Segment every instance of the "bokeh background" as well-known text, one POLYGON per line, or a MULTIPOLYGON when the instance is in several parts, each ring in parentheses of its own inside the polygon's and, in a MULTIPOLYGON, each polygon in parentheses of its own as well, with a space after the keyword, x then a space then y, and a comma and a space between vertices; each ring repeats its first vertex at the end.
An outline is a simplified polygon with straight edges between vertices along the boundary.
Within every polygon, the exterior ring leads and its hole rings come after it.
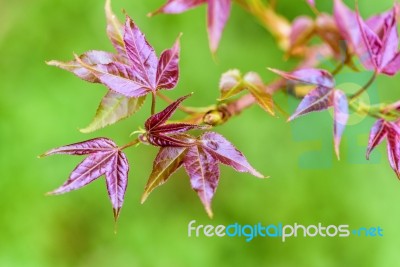
MULTIPOLYGON (((83 82, 67 72, 44 64, 49 59, 70 60, 73 52, 82 53, 90 49, 113 50, 105 34, 104 2, 97 0, 18 0, 0 2, 0 150, 0 266, 174 266, 325 266, 397 266, 400 241, 400 185, 386 160, 384 144, 375 151, 371 162, 366 162, 364 154, 372 119, 367 118, 347 128, 343 139, 341 160, 337 161, 333 153, 331 115, 327 112, 311 115, 288 125, 283 117, 273 118, 255 106, 216 130, 224 135, 243 151, 253 166, 271 178, 263 181, 222 166, 222 177, 213 204, 215 216, 212 220, 207 217, 195 193, 191 190, 185 173, 181 170, 165 185, 155 191, 143 206, 138 203, 157 151, 147 145, 126 151, 132 167, 125 202, 118 225, 118 233, 114 235, 114 222, 104 183, 101 179, 78 191, 55 197, 45 197, 44 193, 62 184, 81 157, 57 156, 39 160, 36 156, 50 148, 100 136, 110 137, 122 145, 129 140, 129 134, 143 124, 149 109, 150 100, 137 115, 118 124, 88 135, 82 134, 77 130, 90 122, 100 100, 106 91, 104 87, 83 82), (283 243, 278 239, 258 238, 247 244, 243 238, 188 238, 187 225, 191 219, 203 224, 259 223, 348 224, 353 228, 379 226, 384 229, 384 237, 314 238, 295 238, 283 243)), ((257 70, 267 82, 275 77, 265 69, 271 67, 289 70, 296 61, 286 61, 270 35, 251 16, 235 5, 223 36, 216 63, 209 53, 205 25, 205 6, 177 16, 162 15, 149 19, 146 14, 162 4, 163 0, 141 1, 113 0, 113 9, 123 18, 122 8, 132 16, 158 52, 171 45, 182 31, 181 78, 177 89, 167 94, 174 98, 194 91, 195 95, 186 104, 198 106, 211 104, 218 96, 217 87, 220 75, 228 69, 237 68, 244 72, 257 70)), ((391 102, 400 98, 398 78, 380 77, 370 92, 372 100, 391 102)), ((279 0, 277 9, 290 19, 302 14, 313 15, 303 1, 279 0)), ((365 16, 388 9, 393 4, 391 0, 359 1, 361 11, 365 16)), ((338 83, 347 82, 361 84, 369 78, 369 73, 350 74, 346 69, 338 78, 338 83)), ((277 99, 285 109, 293 111, 297 101, 278 94, 277 99)), ((320 10, 331 12, 331 1, 317 1, 320 10)), ((327 68, 335 68, 328 61, 327 68)))

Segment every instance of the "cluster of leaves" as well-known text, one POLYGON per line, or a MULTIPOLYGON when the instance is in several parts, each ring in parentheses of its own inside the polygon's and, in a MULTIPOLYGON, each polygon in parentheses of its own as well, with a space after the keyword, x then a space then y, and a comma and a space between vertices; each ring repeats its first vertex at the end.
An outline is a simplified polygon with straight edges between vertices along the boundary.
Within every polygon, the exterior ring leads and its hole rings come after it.
MULTIPOLYGON (((137 139, 120 147, 108 138, 98 138, 50 150, 42 156, 57 154, 88 155, 73 171, 67 182, 49 194, 59 194, 80 188, 104 175, 115 218, 119 215, 127 185, 129 166, 123 150, 139 143, 147 144, 160 148, 142 197, 142 204, 155 188, 165 183, 182 165, 190 179, 191 187, 196 191, 208 214, 212 216, 211 203, 220 179, 219 163, 224 164, 239 172, 247 172, 259 178, 264 177, 251 166, 241 152, 220 134, 210 131, 211 126, 222 124, 251 104, 256 103, 270 115, 275 115, 275 107, 282 111, 273 100, 273 93, 285 87, 306 88, 305 93, 299 95, 302 99, 294 112, 287 120, 291 121, 312 112, 323 111, 333 107, 333 136, 335 152, 338 158, 341 139, 349 117, 349 109, 365 113, 378 119, 371 129, 366 158, 386 137, 389 163, 400 179, 400 104, 382 105, 378 104, 378 108, 364 106, 359 98, 380 74, 394 76, 400 69, 399 41, 397 23, 399 8, 397 2, 392 9, 364 20, 357 9, 353 11, 340 0, 334 0, 333 15, 320 12, 313 0, 306 1, 315 14, 315 18, 299 15, 291 24, 274 10, 270 4, 265 4, 260 0, 239 0, 239 4, 259 19, 274 36, 287 57, 298 57, 302 59, 301 64, 293 71, 285 71, 269 68, 273 72, 281 77, 276 83, 266 85, 257 73, 252 72, 242 75, 236 68, 223 74, 220 81, 220 96, 216 105, 195 109, 180 105, 189 95, 180 98, 174 101, 161 94, 160 90, 170 90, 176 87, 179 77, 180 35, 171 48, 162 52, 159 58, 135 23, 127 16, 125 24, 120 23, 111 10, 110 0, 106 1, 107 34, 117 53, 93 50, 85 53, 68 62, 52 61, 47 63, 71 72, 85 81, 104 84, 109 90, 102 100, 92 123, 80 131, 91 132, 130 116, 140 109, 147 95, 151 94, 152 102, 151 113, 137 139), (357 72, 360 68, 373 72, 371 79, 353 95, 336 88, 334 76, 345 66, 357 72), (318 68, 320 60, 332 58, 340 64, 333 72, 318 68), (187 119, 174 121, 170 120, 178 107, 190 115, 187 119), (170 105, 156 114, 155 109, 158 96, 168 101, 170 105), (191 130, 203 131, 200 135, 189 134, 191 130), (322 41, 315 45, 315 37, 322 41), (245 96, 237 97, 245 91, 245 96)), ((207 3, 207 27, 211 52, 215 54, 230 13, 232 0, 170 0, 150 15, 162 13, 169 14, 180 13, 207 3)))
MULTIPOLYGON (((211 202, 219 181, 219 163, 229 166, 239 172, 248 172, 259 178, 264 177, 251 166, 241 152, 221 135, 214 132, 205 132, 197 137, 186 133, 191 130, 208 130, 209 126, 180 122, 170 122, 169 120, 179 106, 189 95, 174 101, 161 112, 154 114, 156 100, 159 89, 171 90, 175 88, 179 77, 179 36, 172 48, 166 50, 157 58, 156 53, 136 24, 127 16, 125 24, 121 24, 113 13, 108 0, 106 3, 107 33, 117 53, 94 50, 87 52, 69 62, 51 61, 47 63, 71 72, 83 80, 93 83, 101 83, 107 87, 108 91, 100 104, 93 122, 81 131, 90 132, 114 123, 133 114, 141 108, 147 94, 152 95, 152 106, 151 115, 144 124, 145 128, 138 138, 125 145, 120 147, 108 138, 97 138, 53 149, 43 154, 45 156, 57 154, 88 155, 72 172, 68 180, 60 187, 48 194, 62 194, 82 187, 105 175, 108 194, 113 208, 115 220, 119 216, 128 182, 129 164, 123 150, 139 143, 149 144, 161 148, 154 161, 153 170, 148 181, 142 199, 142 203, 154 188, 166 182, 174 172, 183 165, 190 179, 192 187, 198 194, 208 214, 212 217, 211 202)), ((210 1, 210 9, 213 10, 219 6, 219 1, 210 1)))

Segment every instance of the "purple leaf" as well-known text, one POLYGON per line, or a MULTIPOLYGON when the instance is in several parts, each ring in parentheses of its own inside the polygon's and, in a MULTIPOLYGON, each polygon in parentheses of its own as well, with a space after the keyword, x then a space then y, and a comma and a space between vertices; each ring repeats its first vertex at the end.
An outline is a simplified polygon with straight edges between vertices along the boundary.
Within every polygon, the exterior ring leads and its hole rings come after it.
POLYGON ((82 142, 76 143, 50 150, 39 157, 43 157, 56 154, 84 155, 91 154, 101 152, 105 152, 112 151, 117 147, 115 143, 111 140, 106 138, 97 138, 89 140, 82 142))
POLYGON ((114 214, 114 218, 117 219, 123 204, 128 181, 129 164, 125 155, 120 151, 115 153, 113 157, 109 160, 108 167, 105 172, 107 191, 113 208, 114 214))
POLYGON ((168 106, 162 111, 151 116, 145 123, 145 130, 150 131, 158 126, 162 125, 163 124, 173 115, 178 107, 179 107, 180 103, 190 96, 191 96, 191 94, 182 97, 177 100, 168 106))
POLYGON ((190 9, 198 6, 204 3, 208 3, 207 16, 207 27, 209 39, 209 43, 212 53, 216 52, 222 33, 230 14, 231 4, 231 0, 169 0, 166 4, 154 12, 148 15, 152 16, 159 13, 174 14, 181 13, 190 9))
POLYGON ((153 91, 157 90, 156 89, 156 76, 158 61, 157 57, 153 48, 147 41, 144 35, 135 24, 128 16, 125 25, 124 41, 127 52, 128 58, 130 59, 132 71, 140 82, 140 83, 144 84, 153 91))
POLYGON ((376 146, 378 146, 383 140, 386 137, 387 133, 386 124, 384 120, 382 119, 378 119, 372 127, 370 133, 368 145, 366 155, 366 157, 369 161, 370 155, 370 154, 376 146))
POLYGON ((157 187, 165 183, 174 172, 180 168, 183 162, 184 157, 187 150, 186 148, 178 147, 162 147, 159 151, 153 164, 153 169, 145 188, 141 201, 141 203, 144 203, 150 193, 157 187))
POLYGON ((137 79, 137 77, 130 66, 117 62, 114 62, 107 64, 91 66, 85 65, 85 67, 91 71, 101 82, 109 88, 109 89, 128 97, 135 97, 135 98, 146 95, 152 89, 146 84, 142 83, 142 81, 137 79))
POLYGON ((201 136, 202 147, 220 162, 233 168, 239 172, 248 172, 255 176, 261 178, 265 177, 257 171, 249 164, 247 160, 241 152, 237 149, 227 140, 221 135, 213 132, 207 132, 201 136))
POLYGON ((320 69, 301 69, 294 71, 290 73, 270 68, 269 69, 269 70, 281 76, 286 79, 306 84, 311 84, 329 88, 333 88, 335 83, 334 84, 334 80, 332 76, 328 71, 320 69))
POLYGON ((379 67, 379 59, 380 55, 379 54, 382 48, 382 43, 379 38, 365 23, 358 13, 356 15, 359 26, 361 33, 362 38, 360 44, 357 45, 357 52, 365 68, 372 70, 377 70, 379 67))
POLYGON ((346 95, 341 91, 336 89, 333 93, 333 97, 334 117, 334 141, 335 151, 338 158, 339 159, 340 158, 339 149, 340 144, 342 135, 345 129, 349 116, 348 103, 346 95))
POLYGON ((388 63, 388 65, 383 68, 382 73, 384 73, 391 76, 395 75, 400 69, 400 53, 398 52, 394 58, 388 63))
POLYGON ((383 33, 382 42, 382 51, 380 51, 381 55, 380 62, 379 61, 380 70, 389 64, 396 56, 398 49, 399 42, 399 38, 397 30, 397 24, 398 8, 396 4, 394 8, 385 18, 382 29, 383 33))
POLYGON ((298 16, 293 22, 291 27, 291 31, 289 37, 290 44, 290 48, 293 49, 299 46, 306 44, 312 36, 315 27, 314 22, 310 17, 304 16, 298 16))
POLYGON ((94 83, 100 83, 100 81, 89 69, 85 67, 86 65, 91 66, 99 64, 107 64, 113 62, 124 62, 124 58, 118 55, 102 51, 91 50, 78 57, 84 64, 81 64, 79 61, 75 60, 68 62, 62 62, 53 60, 46 63, 49 65, 57 67, 68 71, 73 73, 78 77, 86 81, 94 83))
POLYGON ((352 48, 357 51, 357 46, 362 45, 361 42, 362 37, 360 31, 359 26, 355 12, 351 10, 340 0, 334 0, 334 18, 338 27, 339 31, 346 41, 350 42, 352 48))
POLYGON ((196 7, 202 4, 207 2, 207 0, 168 0, 168 2, 160 8, 154 12, 149 14, 151 16, 155 15, 159 13, 172 14, 176 14, 184 12, 188 10, 196 7))
POLYGON ((166 50, 161 54, 160 59, 158 63, 156 77, 156 89, 173 89, 176 85, 178 81, 179 77, 179 57, 180 47, 179 43, 180 35, 171 49, 166 50))
POLYGON ((389 162, 392 168, 395 172, 398 178, 400 179, 400 143, 399 136, 400 130, 399 130, 397 125, 393 123, 387 122, 386 121, 387 141, 387 150, 389 162))
POLYGON ((184 166, 187 173, 190 178, 190 182, 192 187, 197 193, 205 208, 209 216, 212 217, 213 215, 211 208, 211 202, 215 192, 218 185, 220 173, 219 169, 218 162, 212 155, 200 146, 193 146, 189 148, 184 159, 184 166))
POLYGON ((313 90, 305 96, 297 108, 295 112, 287 121, 291 121, 301 116, 311 112, 324 110, 332 106, 333 105, 332 100, 332 89, 325 87, 317 87, 317 88, 313 90))
POLYGON ((157 127, 151 131, 154 134, 160 133, 165 134, 174 134, 186 132, 195 129, 207 129, 210 127, 206 126, 202 126, 194 124, 182 123, 168 123, 170 124, 165 124, 157 127))
POLYGON ((51 150, 43 155, 44 156, 55 154, 60 154, 83 155, 89 154, 71 173, 69 179, 60 187, 48 194, 53 195, 66 193, 70 191, 78 189, 90 183, 105 174, 108 193, 113 208, 115 220, 117 220, 123 202, 127 184, 129 167, 126 157, 115 144, 114 142, 109 139, 103 138, 97 138, 65 146, 51 150))
POLYGON ((231 4, 231 0, 208 0, 208 10, 207 27, 208 31, 209 39, 210 50, 215 53, 218 47, 221 37, 223 30, 228 19, 230 14, 231 4))
POLYGON ((166 147, 188 147, 192 146, 196 143, 196 139, 188 137, 187 135, 174 135, 170 136, 162 134, 157 134, 149 133, 148 132, 147 137, 149 143, 155 146, 166 147))
POLYGON ((109 163, 110 159, 112 159, 114 155, 113 150, 108 152, 100 152, 93 154, 89 156, 80 163, 72 172, 68 180, 60 187, 53 191, 48 193, 49 195, 53 195, 66 193, 70 191, 78 189, 88 184, 96 179, 106 173, 106 172, 109 167, 109 163))

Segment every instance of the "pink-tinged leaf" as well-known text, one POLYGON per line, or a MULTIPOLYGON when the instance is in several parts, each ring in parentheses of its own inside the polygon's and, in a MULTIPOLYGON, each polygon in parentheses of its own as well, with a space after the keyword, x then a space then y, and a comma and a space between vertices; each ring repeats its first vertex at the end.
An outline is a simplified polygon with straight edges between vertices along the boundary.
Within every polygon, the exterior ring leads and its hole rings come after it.
POLYGON ((147 41, 144 35, 135 24, 128 16, 125 24, 124 39, 125 47, 127 51, 127 55, 131 62, 131 68, 138 80, 152 90, 155 91, 156 87, 156 76, 158 61, 157 57, 153 48, 147 41))
POLYGON ((164 147, 160 149, 160 150, 154 161, 153 165, 153 169, 151 174, 146 185, 141 201, 141 203, 144 203, 150 193, 157 187, 165 183, 174 172, 180 168, 183 162, 187 148, 177 147, 164 147))
POLYGON ((51 66, 55 66, 73 73, 78 77, 86 81, 94 83, 100 83, 99 79, 87 68, 86 69, 85 65, 91 66, 99 64, 107 64, 113 62, 125 62, 122 56, 102 51, 91 50, 78 57, 84 64, 83 66, 79 61, 75 60, 67 62, 62 62, 54 60, 45 63, 51 66))
POLYGON ((141 108, 145 100, 146 96, 144 96, 137 98, 127 98, 127 97, 109 90, 104 97, 101 102, 98 108, 95 116, 92 122, 86 127, 79 130, 84 133, 89 133, 115 123, 134 114, 136 112, 141 108))
POLYGON ((335 84, 332 76, 328 71, 320 69, 301 69, 294 71, 290 73, 270 68, 267 68, 271 71, 277 74, 286 79, 294 81, 305 84, 311 84, 320 86, 328 88, 333 88, 335 84))
POLYGON ((371 70, 375 70, 379 68, 380 54, 382 47, 382 43, 378 36, 367 26, 359 14, 357 12, 356 16, 361 34, 362 39, 360 43, 355 47, 357 47, 356 51, 359 57, 365 68, 371 70))
POLYGON ((399 38, 397 30, 397 24, 398 8, 396 4, 394 8, 388 15, 384 20, 383 28, 382 47, 382 51, 380 51, 381 56, 379 64, 381 70, 393 60, 397 54, 399 42, 399 38))
POLYGON ((151 116, 150 118, 146 120, 145 124, 145 128, 148 132, 155 128, 165 123, 175 112, 178 107, 179 107, 180 103, 190 96, 191 96, 191 94, 182 97, 177 100, 168 106, 162 111, 151 116))
POLYGON ((339 148, 342 136, 346 126, 349 117, 348 102, 346 95, 341 91, 336 89, 333 93, 333 97, 334 117, 334 141, 335 151, 338 158, 339 159, 340 157, 339 148))
POLYGON ((346 41, 350 42, 351 46, 354 50, 357 50, 357 46, 360 45, 362 38, 355 12, 351 10, 340 0, 334 0, 334 18, 338 27, 339 31, 346 41))
POLYGON ((201 137, 201 143, 203 148, 208 152, 216 159, 220 162, 233 168, 239 172, 248 172, 255 176, 260 178, 264 178, 264 176, 254 169, 248 162, 244 155, 237 149, 227 140, 221 135, 213 132, 205 132, 201 137))
POLYGON ((149 14, 151 16, 155 15, 159 13, 172 14, 176 14, 184 12, 188 10, 196 7, 202 4, 207 2, 207 0, 168 0, 168 2, 160 8, 154 12, 149 14))
POLYGON ((137 77, 130 66, 117 62, 111 62, 113 63, 105 64, 101 65, 101 64, 93 66, 85 65, 85 67, 91 71, 99 80, 111 90, 118 93, 128 97, 135 97, 135 98, 143 96, 149 93, 151 89, 147 85, 142 83, 137 77))
POLYGON ((171 89, 175 88, 179 78, 179 61, 180 45, 179 43, 180 35, 171 49, 166 50, 161 54, 160 59, 158 63, 156 77, 156 89, 171 89))
POLYGON ((115 220, 117 220, 124 201, 124 198, 128 182, 129 164, 125 155, 123 152, 119 151, 111 158, 106 169, 105 175, 106 179, 106 184, 109 197, 113 207, 114 215, 115 220))
POLYGON ((400 179, 400 141, 399 136, 400 130, 396 124, 392 123, 386 122, 387 138, 387 150, 389 162, 392 168, 395 172, 398 178, 400 179))
POLYGON ((395 56, 388 64, 388 65, 383 68, 382 73, 384 73, 391 76, 395 75, 400 69, 400 53, 398 52, 395 56))
POLYGON ((174 135, 154 134, 150 133, 152 134, 148 134, 147 138, 149 143, 155 146, 166 147, 189 147, 195 144, 196 143, 196 139, 188 137, 187 135, 174 135))
POLYGON ((194 124, 184 123, 168 123, 170 124, 165 124, 157 127, 151 131, 152 134, 156 134, 160 133, 165 134, 176 134, 185 132, 196 129, 200 130, 209 128, 209 126, 202 126, 194 124))
POLYGON ((54 195, 66 193, 70 191, 78 189, 88 184, 103 175, 110 168, 109 165, 110 160, 113 158, 115 153, 112 150, 107 152, 100 152, 90 155, 81 162, 72 172, 68 180, 60 187, 53 191, 48 193, 50 195, 54 195))
POLYGON ((295 112, 287 121, 291 121, 301 116, 311 112, 326 110, 333 105, 332 100, 332 89, 325 87, 318 87, 313 90, 305 96, 297 108, 295 112))
POLYGON ((39 157, 43 157, 51 155, 60 154, 79 155, 83 155, 92 154, 100 152, 107 152, 112 151, 117 147, 115 143, 111 140, 106 138, 97 138, 93 139, 68 145, 57 148, 50 150, 39 157))
POLYGON ((299 46, 305 45, 310 39, 311 38, 314 31, 315 27, 314 21, 309 17, 305 16, 301 16, 296 18, 293 22, 291 27, 291 31, 289 37, 290 44, 290 48, 293 49, 299 46))
POLYGON ((369 161, 370 155, 370 154, 376 146, 377 146, 383 141, 387 134, 386 124, 384 120, 382 119, 378 119, 372 127, 370 133, 368 145, 366 155, 366 157, 369 161))
POLYGON ((189 148, 184 159, 184 166, 187 173, 190 178, 191 187, 196 191, 207 212, 210 217, 214 216, 213 215, 211 207, 211 202, 218 185, 220 174, 218 162, 212 155, 200 146, 193 146, 189 148))
POLYGON ((230 14, 231 4, 231 0, 208 0, 208 9, 207 26, 209 38, 209 43, 211 51, 215 53, 217 49, 225 26, 230 14))
POLYGON ((391 16, 392 10, 390 10, 385 12, 372 16, 365 21, 366 25, 377 34, 377 35, 381 37, 383 34, 383 27, 387 16, 391 16))
POLYGON ((111 42, 118 53, 122 56, 126 57, 126 51, 123 39, 123 27, 122 25, 116 16, 113 12, 111 8, 111 0, 106 0, 105 9, 107 24, 107 34, 111 42))

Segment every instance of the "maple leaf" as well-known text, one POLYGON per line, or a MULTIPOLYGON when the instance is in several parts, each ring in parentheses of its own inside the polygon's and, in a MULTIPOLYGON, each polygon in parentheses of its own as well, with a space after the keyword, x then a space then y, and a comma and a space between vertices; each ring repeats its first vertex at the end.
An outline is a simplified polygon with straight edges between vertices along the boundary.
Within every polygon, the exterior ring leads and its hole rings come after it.
POLYGON ((221 94, 219 100, 221 101, 229 98, 238 94, 244 90, 248 90, 255 99, 259 106, 267 112, 273 115, 275 114, 274 110, 274 106, 273 102, 272 95, 266 92, 266 87, 258 74, 254 72, 248 72, 243 78, 239 70, 235 69, 234 70, 230 70, 224 73, 221 77, 219 86, 221 94))
POLYGON ((125 155, 116 145, 112 140, 105 138, 96 138, 89 140, 53 149, 40 156, 42 157, 57 154, 82 155, 88 155, 71 173, 68 180, 61 186, 55 190, 47 194, 52 195, 56 195, 66 193, 70 191, 79 189, 97 179, 105 174, 108 195, 112 204, 115 220, 117 220, 124 201, 124 197, 127 186, 128 179, 129 165, 125 155))
POLYGON ((159 146, 163 147, 170 146, 184 147, 191 146, 196 142, 196 139, 184 133, 190 130, 197 129, 206 129, 210 126, 202 126, 194 124, 186 123, 167 123, 168 119, 174 114, 180 103, 190 96, 191 94, 182 97, 172 103, 160 112, 153 115, 148 118, 145 123, 145 128, 146 132, 138 137, 142 142, 147 143, 147 142, 155 146, 159 146))
POLYGON ((231 167, 239 172, 247 172, 259 178, 264 178, 264 176, 254 169, 248 162, 244 155, 227 140, 222 135, 212 132, 206 132, 198 138, 198 142, 192 143, 188 147, 172 146, 161 147, 159 152, 154 161, 153 169, 144 191, 142 199, 143 204, 151 192, 157 187, 167 182, 171 175, 177 171, 183 165, 190 179, 192 189, 196 191, 208 214, 212 218, 211 202, 217 188, 220 176, 219 168, 218 164, 221 163, 231 167))
POLYGON ((334 109, 334 129, 333 131, 335 152, 339 160, 339 148, 341 140, 349 115, 348 107, 349 105, 346 95, 341 91, 333 88, 335 85, 333 77, 329 72, 321 69, 302 69, 289 73, 270 68, 270 70, 286 79, 293 81, 297 83, 314 85, 316 87, 308 93, 302 100, 294 113, 287 121, 291 121, 299 117, 307 114, 311 112, 323 111, 331 107, 334 109))
POLYGON ((144 101, 147 94, 155 92, 162 89, 170 90, 176 87, 179 77, 179 57, 180 47, 179 43, 180 35, 177 39, 172 48, 163 51, 159 59, 158 59, 152 46, 149 44, 144 35, 133 21, 127 16, 125 24, 121 24, 111 9, 111 1, 107 0, 105 8, 107 24, 107 34, 117 53, 116 54, 103 51, 90 51, 85 53, 80 56, 75 56, 75 60, 67 62, 53 61, 46 62, 47 64, 58 67, 71 72, 83 80, 94 83, 101 83, 111 90, 104 97, 101 102, 94 118, 90 125, 81 130, 83 132, 90 132, 114 123, 130 116, 140 109, 144 101), (138 98, 136 101, 131 98, 138 98))
POLYGON ((354 12, 344 5, 342 0, 335 0, 334 14, 335 20, 342 35, 350 44, 360 59, 362 64, 366 69, 392 76, 396 74, 400 69, 400 54, 398 50, 399 40, 397 26, 397 18, 399 11, 398 4, 395 4, 391 11, 371 17, 365 22, 361 17, 358 11, 354 12))
POLYGON ((372 127, 370 133, 366 156, 368 160, 373 149, 377 146, 385 139, 387 140, 387 151, 389 162, 392 168, 400 180, 400 129, 398 125, 398 121, 396 122, 390 122, 382 119, 378 119, 372 127))
POLYGON ((164 5, 154 12, 149 14, 149 17, 160 13, 169 14, 176 14, 184 12, 188 10, 196 7, 202 4, 208 4, 207 17, 207 27, 209 39, 209 44, 212 54, 216 52, 225 26, 230 14, 231 4, 231 0, 168 0, 168 2, 164 5))

